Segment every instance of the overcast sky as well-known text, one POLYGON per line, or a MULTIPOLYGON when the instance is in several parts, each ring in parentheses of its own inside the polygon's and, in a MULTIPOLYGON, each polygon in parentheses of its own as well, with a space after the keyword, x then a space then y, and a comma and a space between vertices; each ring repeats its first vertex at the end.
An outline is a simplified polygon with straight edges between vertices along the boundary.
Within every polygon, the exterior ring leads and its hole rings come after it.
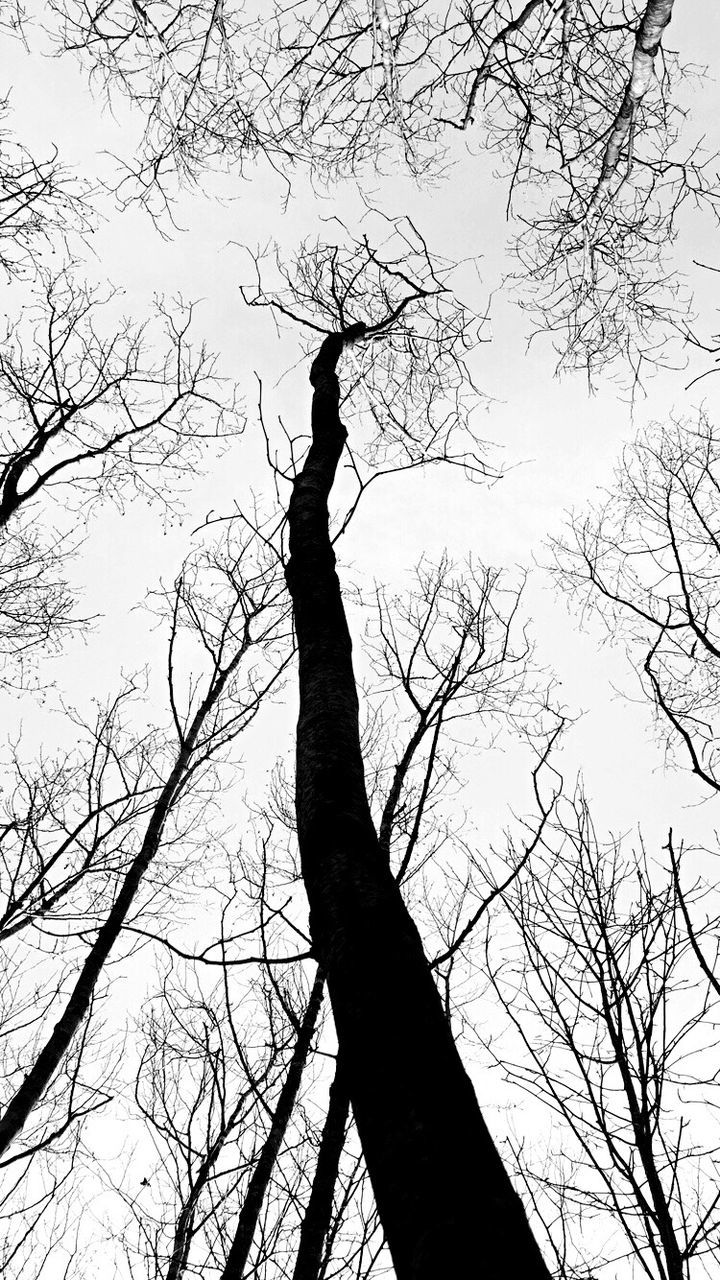
MULTIPOLYGON (((631 705, 621 693, 638 694, 637 683, 621 649, 598 648, 599 630, 583 635, 535 561, 547 560, 546 539, 562 529, 568 507, 583 508, 611 479, 622 449, 640 427, 673 411, 686 416, 703 403, 711 417, 717 410, 720 375, 684 389, 708 365, 677 348, 677 365, 650 378, 632 405, 617 385, 600 383, 591 396, 581 375, 556 378, 553 345, 542 336, 527 349, 527 319, 502 281, 515 265, 506 248, 505 185, 493 179, 495 159, 458 143, 453 181, 419 191, 407 177, 378 180, 361 194, 351 185, 329 192, 313 190, 297 176, 285 205, 281 179, 262 163, 244 179, 210 176, 199 191, 179 194, 175 216, 182 231, 163 240, 142 210, 116 211, 111 194, 99 200, 104 217, 83 266, 90 279, 111 281, 124 291, 128 315, 142 317, 156 293, 201 300, 196 327, 219 356, 223 375, 239 383, 248 407, 246 436, 192 488, 186 519, 164 529, 159 511, 139 505, 124 516, 109 508, 92 517, 84 550, 73 571, 97 624, 48 667, 54 683, 40 701, 3 696, 0 711, 9 737, 21 724, 29 742, 63 740, 63 720, 57 713, 59 694, 82 706, 111 692, 120 672, 164 666, 164 638, 135 607, 161 581, 172 582, 197 525, 211 512, 221 514, 267 484, 255 415, 256 373, 263 379, 266 413, 308 417, 310 390, 296 335, 286 329, 279 338, 268 315, 244 307, 237 287, 248 275, 242 248, 275 239, 288 249, 321 230, 321 218, 339 213, 350 227, 362 216, 363 198, 392 215, 410 213, 434 250, 468 264, 458 276, 458 292, 480 311, 490 308, 486 339, 472 360, 476 381, 487 397, 478 432, 495 446, 508 474, 495 486, 475 485, 439 470, 388 481, 370 493, 337 552, 352 582, 380 580, 399 587, 421 555, 436 557, 445 548, 459 561, 470 552, 490 565, 532 568, 526 601, 541 664, 555 670, 570 714, 584 713, 569 735, 559 763, 568 779, 581 770, 601 828, 623 833, 642 824, 652 840, 661 841, 669 823, 691 834, 716 825, 691 777, 665 768, 646 704, 631 705)), ((5 40, 0 58, 3 83, 12 85, 10 124, 33 153, 57 144, 61 159, 94 180, 111 181, 115 163, 107 153, 130 155, 140 126, 121 101, 113 112, 89 90, 83 70, 70 57, 47 59, 5 40)), ((489 829, 496 834, 508 819, 508 803, 524 802, 513 775, 517 760, 511 751, 466 762, 480 805, 492 808, 489 829)), ((719 6, 681 3, 673 20, 670 44, 699 65, 720 46, 719 6)), ((700 74, 691 90, 689 132, 717 145, 718 94, 715 80, 700 74)), ((690 270, 693 258, 720 265, 715 227, 701 218, 679 237, 678 260, 690 270)), ((694 272, 700 325, 706 336, 715 331, 713 276, 694 272)), ((261 768, 247 763, 248 782, 259 782, 278 745, 274 733, 261 768)), ((293 699, 269 724, 291 731, 293 699)))
MULTIPOLYGON (((388 483, 369 496, 342 548, 342 557, 372 579, 400 578, 422 554, 437 555, 445 546, 458 559, 470 551, 486 562, 511 568, 545 558, 544 540, 561 529, 569 506, 581 508, 610 480, 622 447, 639 426, 673 411, 686 415, 703 403, 712 414, 720 383, 710 377, 687 392, 684 385, 706 366, 693 357, 686 370, 659 371, 630 406, 625 393, 601 382, 590 397, 582 375, 555 378, 553 344, 541 335, 527 351, 528 325, 510 289, 499 286, 516 265, 508 253, 504 185, 493 178, 497 161, 463 142, 455 151, 453 180, 419 191, 408 177, 377 180, 361 195, 389 214, 411 213, 433 249, 456 260, 475 259, 457 278, 460 296, 491 316, 472 368, 489 402, 478 431, 496 447, 508 474, 494 487, 472 485, 437 471, 388 483)), ((253 418, 257 373, 264 380, 266 412, 298 415, 310 400, 296 334, 286 331, 279 340, 268 315, 244 308, 237 287, 249 274, 242 246, 256 247, 273 238, 290 250, 303 236, 319 234, 322 218, 339 213, 351 228, 363 214, 363 201, 352 184, 328 192, 313 190, 298 176, 283 208, 284 183, 261 162, 245 181, 226 176, 204 179, 201 191, 179 194, 175 216, 182 231, 164 241, 141 210, 116 211, 111 195, 100 201, 104 216, 84 268, 91 279, 110 280, 124 291, 128 315, 141 316, 157 293, 201 300, 197 328, 220 357, 223 374, 239 383, 248 403, 247 439, 192 492, 187 520, 158 536, 158 512, 134 509, 130 520, 106 509, 95 521, 78 570, 94 612, 106 615, 87 643, 96 680, 111 683, 119 665, 132 670, 147 654, 146 620, 128 612, 160 578, 171 579, 186 549, 188 532, 210 511, 226 512, 238 494, 264 483, 253 418)), ((651 739, 648 713, 612 696, 610 681, 634 693, 632 676, 621 653, 597 649, 596 637, 584 638, 538 574, 527 592, 541 658, 559 674, 570 711, 586 711, 567 744, 568 769, 581 765, 607 825, 624 830, 646 809, 653 817, 669 792, 672 808, 684 785, 661 770, 662 756, 651 739)), ((12 85, 13 124, 29 147, 39 153, 56 144, 63 161, 94 180, 112 181, 115 155, 131 156, 140 125, 121 99, 109 104, 88 90, 84 72, 71 57, 45 59, 6 40, 2 52, 3 79, 12 85)), ((709 45, 708 24, 720 26, 715 10, 699 24, 693 5, 679 6, 671 28, 672 44, 699 66, 709 45)), ((691 87, 689 132, 710 141, 716 125, 716 85, 701 74, 691 87)), ((681 265, 714 260, 714 228, 709 220, 692 219, 692 236, 681 236, 677 252, 681 265)), ((713 279, 694 272, 703 332, 713 331, 713 279)), ((85 688, 89 652, 76 649, 76 672, 85 688)), ((62 683, 72 685, 72 654, 62 663, 62 683)), ((688 355, 679 348, 674 354, 681 365, 688 355)))

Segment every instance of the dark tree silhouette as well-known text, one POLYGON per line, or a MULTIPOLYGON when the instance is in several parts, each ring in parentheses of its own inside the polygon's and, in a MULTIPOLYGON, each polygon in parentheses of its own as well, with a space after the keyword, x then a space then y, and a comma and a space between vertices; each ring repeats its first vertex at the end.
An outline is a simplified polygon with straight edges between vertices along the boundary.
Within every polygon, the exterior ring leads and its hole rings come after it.
MULTIPOLYGON (((100 979, 136 903, 144 878, 163 847, 166 831, 178 807, 213 761, 255 717, 267 693, 279 682, 289 655, 282 588, 276 570, 261 551, 252 565, 253 548, 246 542, 224 556, 217 551, 186 565, 166 603, 169 620, 168 691, 174 730, 163 747, 154 741, 151 766, 146 760, 131 788, 141 794, 131 796, 141 820, 131 857, 120 858, 111 904, 90 927, 92 939, 55 998, 62 1008, 54 1025, 26 1063, 27 1047, 23 1047, 23 1069, 8 1073, 9 1094, 0 1117, 0 1157, 19 1138, 86 1022, 100 979), (188 636, 195 647, 196 674, 187 693, 178 668, 188 636)), ((42 870, 40 880, 30 867, 28 890, 13 905, 21 923, 23 910, 42 915, 44 899, 51 911, 57 835, 53 832, 50 848, 35 851, 42 870)), ((122 844, 125 803, 98 810, 90 794, 90 860, 105 858, 105 845, 122 844)), ((83 865, 87 825, 80 819, 62 851, 83 865)), ((28 879, 24 841, 17 842, 18 886, 28 879)), ((118 769, 125 784, 132 783, 132 766, 125 775, 118 769)), ((52 1140, 52 1133, 39 1139, 41 1146, 52 1140)))
POLYGON ((607 626, 614 641, 625 642, 644 689, 657 712, 661 735, 688 760, 692 771, 714 794, 720 790, 716 725, 720 688, 720 635, 717 624, 720 576, 720 553, 716 517, 720 467, 720 442, 712 421, 703 412, 695 419, 650 425, 626 450, 605 501, 589 512, 574 514, 568 536, 557 547, 557 582, 607 626))
POLYGON ((360 322, 323 340, 312 366, 312 445, 295 483, 288 513, 290 558, 286 569, 297 634, 300 692, 296 766, 297 829, 304 881, 308 896, 313 946, 326 974, 352 1107, 384 1229, 400 1280, 418 1280, 444 1273, 474 1275, 509 1270, 537 1277, 550 1275, 530 1231, 523 1209, 486 1127, 457 1050, 417 932, 378 840, 368 804, 358 726, 358 704, 349 635, 328 527, 327 503, 346 438, 339 414, 340 387, 335 367, 346 345, 367 335, 367 325, 360 322))
POLYGON ((195 352, 189 338, 193 307, 157 303, 154 324, 134 324, 118 313, 106 314, 114 294, 91 289, 78 281, 71 267, 57 275, 38 272, 31 304, 25 308, 20 322, 8 323, 0 348, 0 529, 61 487, 66 505, 87 507, 94 500, 113 498, 118 501, 131 490, 173 504, 178 489, 170 484, 194 468, 202 440, 240 429, 233 403, 221 405, 213 358, 203 345, 195 352))
POLYGON ((515 1034, 499 1040, 494 1052, 507 1078, 559 1118, 561 1138, 554 1150, 517 1139, 518 1167, 552 1243, 560 1276, 614 1275, 621 1258, 633 1259, 652 1280, 687 1280, 687 1276, 712 1275, 720 1208, 715 1177, 718 1135, 710 1117, 717 1091, 717 1056, 714 1045, 718 987, 707 961, 714 958, 717 919, 707 915, 707 893, 697 883, 680 890, 681 849, 673 852, 673 875, 661 874, 641 842, 598 839, 584 795, 562 806, 560 821, 535 860, 535 875, 515 880, 504 901, 515 928, 510 936, 499 929, 489 944, 490 972, 515 1034), (593 1223, 605 1246, 600 1252, 589 1250, 581 1222, 593 1223), (695 947, 707 963, 702 973, 695 964, 695 947), (696 917, 696 931, 686 927, 691 914, 696 917))

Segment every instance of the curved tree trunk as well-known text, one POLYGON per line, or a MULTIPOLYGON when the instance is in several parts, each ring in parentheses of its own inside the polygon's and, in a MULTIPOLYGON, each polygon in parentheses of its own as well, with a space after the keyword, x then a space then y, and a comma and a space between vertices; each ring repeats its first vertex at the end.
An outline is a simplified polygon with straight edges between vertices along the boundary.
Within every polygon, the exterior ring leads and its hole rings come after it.
POLYGON ((339 385, 335 370, 343 345, 366 332, 362 324, 325 339, 312 366, 312 444, 296 482, 288 511, 290 548, 287 579, 293 601, 299 660, 300 708, 298 724, 296 797, 298 836, 315 952, 326 973, 348 1090, 376 1200, 399 1280, 437 1280, 441 1277, 549 1280, 549 1274, 483 1118, 451 1033, 415 927, 379 843, 368 805, 358 727, 358 704, 350 641, 328 528, 327 502, 346 437, 339 415, 339 385))

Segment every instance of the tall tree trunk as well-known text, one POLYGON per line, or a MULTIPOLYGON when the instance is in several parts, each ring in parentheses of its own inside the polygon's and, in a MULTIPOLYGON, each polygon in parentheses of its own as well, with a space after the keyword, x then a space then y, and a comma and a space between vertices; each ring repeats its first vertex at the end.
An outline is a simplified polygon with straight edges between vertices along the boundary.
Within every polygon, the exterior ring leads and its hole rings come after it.
POLYGON ((40 1102, 90 1008, 97 983, 130 911, 145 873, 159 850, 167 819, 186 780, 205 721, 217 704, 224 689, 242 658, 242 649, 213 681, 210 690, 199 707, 179 748, 173 767, 158 796, 139 851, 126 873, 117 897, 83 963, 63 1011, 24 1080, 0 1117, 0 1155, 4 1154, 10 1144, 22 1131, 34 1107, 40 1102))
POLYGON ((346 437, 339 415, 339 385, 335 369, 345 343, 363 335, 366 326, 357 325, 325 339, 313 364, 312 443, 292 495, 288 511, 290 548, 287 579, 293 601, 299 660, 300 706, 297 734, 296 798, 298 837, 314 947, 325 970, 350 1097, 379 1212, 399 1280, 486 1277, 549 1280, 549 1274, 515 1192, 485 1124, 450 1030, 416 930, 378 841, 368 805, 358 727, 358 703, 349 636, 329 533, 327 502, 346 437))
POLYGON ((299 1246, 292 1280, 318 1280, 324 1243, 327 1236, 332 1215, 333 1198, 345 1136, 349 1111, 349 1097, 339 1055, 335 1075, 330 1088, 328 1109, 323 1129, 311 1191, 301 1228, 299 1246))
POLYGON ((267 1137, 251 1177, 239 1217, 235 1236, 220 1280, 243 1280, 253 1237, 279 1150, 295 1103, 323 999, 325 979, 322 969, 318 969, 306 1010, 299 1028, 297 1039, 267 1137))

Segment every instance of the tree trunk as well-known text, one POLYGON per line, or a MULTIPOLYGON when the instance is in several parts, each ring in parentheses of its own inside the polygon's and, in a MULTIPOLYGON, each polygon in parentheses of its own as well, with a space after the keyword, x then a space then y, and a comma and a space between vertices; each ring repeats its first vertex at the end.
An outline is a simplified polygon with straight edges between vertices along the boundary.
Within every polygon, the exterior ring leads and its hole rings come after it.
POLYGON ((236 1106, 202 1161, 194 1178, 187 1196, 178 1215, 173 1241, 173 1249, 170 1257, 165 1280, 182 1280, 186 1272, 189 1252, 193 1237, 197 1210, 201 1195, 211 1178, 218 1158, 239 1116, 244 1103, 244 1098, 236 1106))
POLYGON ((324 1244, 327 1236, 332 1215, 333 1198, 345 1136, 349 1111, 349 1098, 339 1056, 334 1079, 330 1087, 328 1109, 320 1143, 316 1168, 309 1199, 301 1227, 300 1240, 292 1280, 318 1280, 324 1244))
POLYGON ((318 969, 306 1010, 299 1028, 297 1039, 268 1134, 250 1180, 240 1214, 234 1239, 220 1280, 243 1280, 253 1237, 276 1160, 295 1103, 323 999, 325 980, 322 970, 318 969))
POLYGON ((516 1194, 484 1122, 452 1036, 415 927, 379 845, 368 805, 358 727, 358 703, 348 631, 329 533, 327 502, 346 437, 339 415, 339 385, 335 370, 345 343, 363 335, 364 324, 326 338, 312 366, 312 442, 288 507, 290 554, 286 577, 293 601, 299 660, 300 706, 297 734, 296 806, 299 844, 314 947, 325 971, 355 1120, 398 1280, 437 1280, 441 1277, 549 1280, 549 1274, 516 1194))
POLYGON ((140 849, 127 871, 116 899, 84 961, 61 1015, 24 1080, 0 1117, 0 1155, 4 1154, 11 1142, 21 1133, 34 1107, 40 1102, 90 1008, 97 983, 133 904, 144 875, 160 848, 166 822, 185 781, 205 720, 217 703, 226 684, 243 656, 241 650, 216 679, 195 715, 185 738, 180 745, 174 766, 157 799, 140 849))

